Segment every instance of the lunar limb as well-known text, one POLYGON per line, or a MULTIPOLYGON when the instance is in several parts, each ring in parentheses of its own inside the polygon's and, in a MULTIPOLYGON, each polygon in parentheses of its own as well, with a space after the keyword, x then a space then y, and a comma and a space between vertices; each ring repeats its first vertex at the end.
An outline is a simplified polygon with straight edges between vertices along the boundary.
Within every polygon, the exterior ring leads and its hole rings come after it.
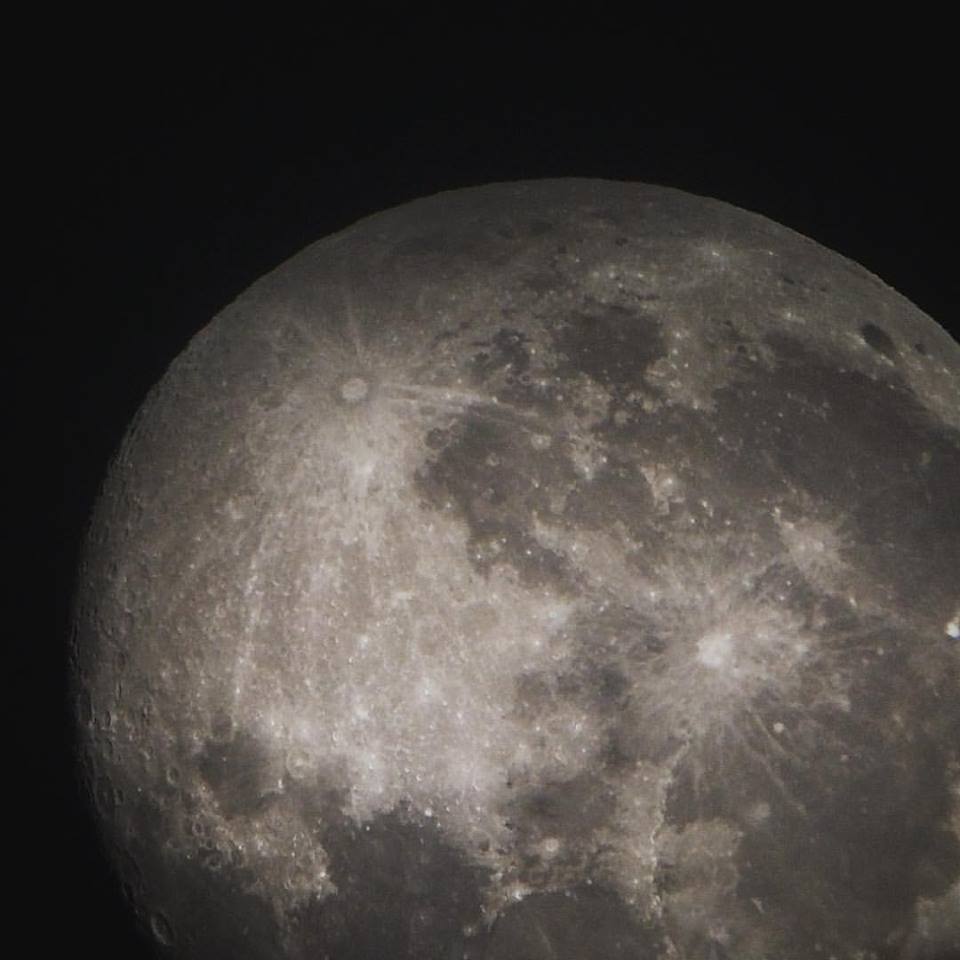
POLYGON ((76 699, 93 804, 130 899, 161 955, 192 957, 470 958, 944 958, 960 947, 960 508, 960 347, 935 322, 860 266, 763 217, 671 189, 612 181, 544 180, 456 190, 389 210, 311 246, 250 288, 195 337, 150 395, 116 458, 92 523, 78 594, 76 699))

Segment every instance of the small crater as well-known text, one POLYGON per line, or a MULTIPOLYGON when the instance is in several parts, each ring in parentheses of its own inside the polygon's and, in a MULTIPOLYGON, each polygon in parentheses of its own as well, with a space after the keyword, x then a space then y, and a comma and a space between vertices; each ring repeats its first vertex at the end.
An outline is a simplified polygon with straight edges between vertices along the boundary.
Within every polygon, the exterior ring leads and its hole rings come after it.
POLYGON ((148 696, 142 701, 139 712, 139 717, 140 721, 145 727, 149 727, 153 721, 155 713, 155 708, 151 697, 148 696))
POLYGON ((162 913, 156 912, 151 915, 150 920, 150 928, 153 935, 157 942, 164 946, 172 946, 174 942, 173 930, 169 921, 162 913))
POLYGON ((351 377, 342 383, 339 389, 339 396, 346 403, 351 404, 357 404, 363 401, 368 397, 370 390, 370 386, 367 380, 361 377, 351 377))
POLYGON ((222 852, 209 842, 202 846, 197 855, 197 859, 201 866, 208 870, 215 872, 221 870, 224 865, 224 858, 222 852))
POLYGON ((452 435, 450 431, 439 428, 433 428, 426 434, 425 441, 427 447, 431 450, 441 450, 451 441, 452 435))
POLYGON ((889 334, 881 328, 872 323, 868 323, 860 326, 860 333, 866 344, 879 353, 891 360, 895 358, 897 353, 896 346, 889 334))
POLYGON ((291 777, 297 780, 305 780, 314 770, 314 766, 310 754, 305 750, 301 748, 295 748, 288 751, 286 755, 285 764, 286 773, 291 777))
POLYGON ((541 845, 542 855, 549 858, 554 856, 559 852, 561 845, 560 840, 555 837, 546 837, 541 845))

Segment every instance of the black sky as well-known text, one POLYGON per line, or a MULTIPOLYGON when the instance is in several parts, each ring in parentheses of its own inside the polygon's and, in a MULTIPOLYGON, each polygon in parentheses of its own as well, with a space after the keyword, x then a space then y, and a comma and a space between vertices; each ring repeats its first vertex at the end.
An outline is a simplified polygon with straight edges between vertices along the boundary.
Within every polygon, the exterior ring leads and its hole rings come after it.
POLYGON ((900 35, 894 26, 882 40, 857 33, 818 46, 820 34, 786 48, 777 29, 760 43, 747 31, 739 40, 712 36, 711 29, 673 28, 660 36, 626 24, 588 33, 576 22, 517 35, 506 19, 478 49, 473 24, 361 28, 344 20, 308 29, 296 23, 261 30, 256 22, 231 35, 181 24, 141 22, 63 25, 45 64, 41 107, 27 107, 22 147, 30 169, 23 182, 50 201, 43 229, 53 269, 33 298, 18 343, 18 361, 54 347, 63 434, 63 480, 53 512, 53 545, 40 563, 56 587, 56 642, 31 646, 25 666, 50 705, 28 752, 29 782, 43 785, 30 813, 58 825, 43 863, 58 863, 55 883, 44 873, 60 924, 77 946, 103 957, 142 955, 77 802, 61 705, 69 598, 80 535, 110 456, 147 391, 192 336, 247 285, 314 240, 381 209, 441 190, 495 181, 552 176, 590 176, 653 182, 713 196, 768 216, 860 262, 958 335, 957 216, 951 121, 952 69, 930 34, 900 35))

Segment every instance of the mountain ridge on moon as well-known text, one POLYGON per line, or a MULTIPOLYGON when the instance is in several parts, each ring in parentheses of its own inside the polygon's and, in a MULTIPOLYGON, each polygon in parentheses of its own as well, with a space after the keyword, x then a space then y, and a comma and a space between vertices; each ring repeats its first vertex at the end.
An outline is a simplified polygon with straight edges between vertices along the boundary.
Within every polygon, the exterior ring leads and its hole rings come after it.
POLYGON ((252 286, 194 339, 150 395, 116 458, 92 522, 77 605, 77 707, 95 812, 134 904, 161 953, 189 957, 655 957, 944 958, 960 939, 960 648, 950 630, 960 607, 960 347, 933 321, 863 268, 760 216, 664 187, 579 179, 504 183, 440 194, 373 216, 313 245, 252 286))

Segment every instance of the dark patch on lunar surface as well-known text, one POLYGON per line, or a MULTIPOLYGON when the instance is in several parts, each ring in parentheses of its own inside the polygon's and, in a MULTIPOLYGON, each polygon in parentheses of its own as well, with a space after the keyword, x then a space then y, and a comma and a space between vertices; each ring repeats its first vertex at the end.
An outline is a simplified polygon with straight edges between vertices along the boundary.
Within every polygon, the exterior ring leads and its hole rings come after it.
POLYGON ((249 879, 238 871, 212 872, 200 866, 178 865, 174 872, 165 872, 166 883, 156 884, 157 877, 165 867, 151 873, 151 895, 170 903, 169 914, 162 914, 161 938, 157 938, 157 923, 152 924, 151 931, 162 947, 172 947, 175 953, 220 960, 234 960, 240 956, 256 960, 273 960, 283 955, 278 949, 278 927, 269 907, 259 896, 243 893, 249 879))
POLYGON ((959 682, 955 672, 939 678, 920 699, 914 693, 925 685, 923 678, 909 673, 909 638, 902 638, 899 652, 895 638, 879 630, 865 643, 843 635, 836 637, 836 663, 857 663, 849 710, 796 706, 792 711, 757 709, 771 727, 776 717, 795 733, 784 738, 781 753, 768 756, 761 739, 715 755, 705 771, 681 764, 666 806, 666 818, 682 830, 704 822, 741 820, 745 833, 736 858, 739 874, 738 899, 747 902, 759 901, 778 936, 780 955, 804 957, 842 949, 843 943, 858 942, 882 956, 901 956, 891 948, 909 927, 912 906, 918 898, 943 896, 960 872, 960 844, 948 828, 951 806, 951 782, 943 764, 942 743, 960 729, 960 706, 945 699, 959 682), (771 810, 762 825, 740 819, 755 805, 757 786, 764 783, 771 810), (815 742, 803 743, 804 720, 813 714, 821 734, 815 742), (818 757, 816 766, 795 763, 792 754, 818 757), (885 720, 864 719, 882 703, 885 720))
POLYGON ((897 354, 897 346, 888 332, 874 323, 865 323, 860 329, 860 333, 868 347, 871 347, 889 360, 893 360, 897 354))
POLYGON ((384 957, 406 957, 439 960, 463 956, 470 930, 480 925, 480 891, 485 878, 483 871, 469 864, 462 853, 445 843, 434 824, 418 822, 400 812, 381 816, 360 828, 343 821, 323 831, 323 841, 331 854, 331 872, 339 891, 322 903, 314 903, 299 912, 294 925, 305 956, 313 944, 322 943, 337 960, 380 960, 384 957))
POLYGON ((470 960, 576 960, 588 957, 630 960, 662 956, 662 938, 653 926, 639 922, 616 896, 606 891, 584 886, 575 889, 534 895, 511 907, 498 919, 482 952, 468 952, 470 960))
POLYGON ((649 365, 664 354, 665 348, 660 323, 650 315, 616 305, 598 306, 588 312, 574 316, 562 323, 554 333, 555 346, 566 357, 560 368, 561 374, 583 373, 597 382, 621 392, 636 389, 649 365))
POLYGON ((741 897, 760 900, 774 916, 787 955, 813 956, 821 950, 836 951, 853 941, 883 956, 901 956, 889 946, 900 941, 911 920, 911 908, 916 898, 942 895, 949 887, 960 864, 957 840, 943 826, 948 813, 947 792, 929 787, 944 777, 921 745, 920 756, 869 762, 844 773, 841 783, 828 784, 820 780, 804 784, 809 808, 804 817, 782 810, 767 829, 748 832, 738 853, 741 897))
POLYGON ((538 510, 548 511, 548 487, 551 480, 561 479, 570 467, 550 451, 534 451, 524 435, 506 423, 479 414, 462 420, 453 431, 428 434, 427 445, 440 452, 417 475, 417 485, 421 496, 434 508, 443 509, 453 504, 466 520, 471 535, 468 545, 469 560, 482 572, 504 562, 513 565, 529 585, 551 584, 564 591, 574 588, 573 572, 564 558, 538 541, 532 529, 532 514, 538 510))
POLYGON ((267 751, 262 744, 247 734, 242 733, 228 740, 209 740, 198 760, 199 772, 214 792, 226 817, 254 813, 268 802, 274 786, 268 782, 270 763, 267 751))
POLYGON ((889 359, 893 360, 897 353, 896 345, 888 333, 876 325, 868 322, 859 329, 864 340, 870 347, 889 359))
POLYGON ((777 366, 717 392, 719 429, 741 437, 739 456, 724 459, 725 478, 717 477, 717 482, 758 499, 785 483, 797 486, 812 496, 833 506, 851 528, 850 542, 858 563, 870 570, 901 611, 931 604, 931 589, 938 610, 946 610, 956 599, 956 570, 960 568, 960 512, 957 507, 956 477, 960 475, 960 438, 956 432, 933 420, 911 392, 896 383, 878 382, 855 370, 839 370, 797 341, 780 335, 770 338, 777 357, 777 366))
POLYGON ((582 775, 570 780, 536 785, 520 790, 519 794, 506 810, 522 841, 551 837, 573 840, 582 839, 603 826, 614 812, 615 798, 602 782, 590 775, 582 775))
POLYGON ((863 270, 760 218, 671 190, 591 181, 554 181, 458 191, 368 220, 282 268, 194 342, 161 384, 119 458, 92 529, 78 623, 77 703, 93 801, 129 897, 160 954, 202 959, 715 960, 942 960, 960 951, 959 665, 954 634, 960 596, 960 436, 956 404, 960 352, 933 323, 863 270))
POLYGON ((501 328, 489 343, 476 344, 483 349, 474 357, 473 370, 477 381, 483 383, 494 371, 507 370, 513 376, 520 376, 529 368, 530 356, 525 345, 528 339, 524 333, 506 328, 501 328))
POLYGON ((125 842, 117 864, 124 879, 124 892, 144 932, 159 949, 159 956, 186 956, 219 960, 235 960, 238 956, 256 960, 281 960, 280 932, 272 910, 262 897, 248 891, 252 878, 250 872, 237 864, 226 863, 212 869, 200 859, 193 861, 168 855, 161 840, 170 828, 166 813, 156 802, 141 799, 127 805, 120 822, 124 824, 125 842))
POLYGON ((639 536, 648 531, 654 505, 649 486, 631 464, 619 461, 615 452, 611 450, 606 456, 606 461, 598 468, 589 485, 577 484, 569 492, 561 523, 597 530, 605 529, 614 517, 618 517, 629 530, 639 536))

